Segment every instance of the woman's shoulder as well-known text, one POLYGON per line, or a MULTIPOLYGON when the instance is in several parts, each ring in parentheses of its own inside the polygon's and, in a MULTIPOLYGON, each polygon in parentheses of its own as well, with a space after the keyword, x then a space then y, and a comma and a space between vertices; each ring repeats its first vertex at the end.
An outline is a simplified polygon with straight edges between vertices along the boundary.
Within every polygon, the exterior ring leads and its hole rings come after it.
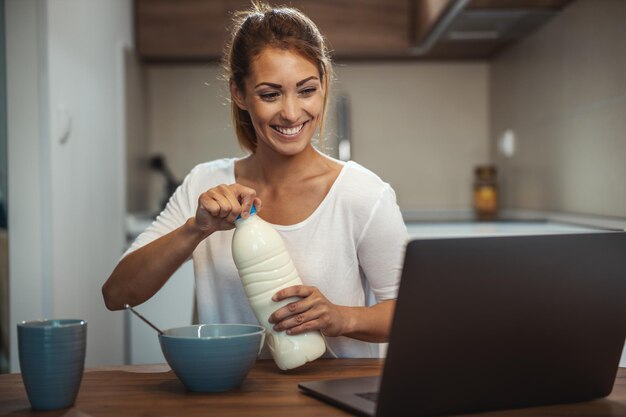
POLYGON ((347 217, 351 218, 352 221, 363 226, 368 222, 372 214, 381 204, 395 206, 396 204, 396 196, 391 186, 375 173, 362 165, 353 161, 349 161, 345 163, 335 190, 333 190, 333 196, 336 200, 338 204, 332 206, 345 212, 347 217))
POLYGON ((345 164, 345 175, 340 194, 343 201, 340 206, 344 208, 347 218, 351 219, 354 230, 359 232, 354 236, 357 242, 362 242, 365 231, 383 225, 383 230, 392 234, 397 238, 401 239, 406 230, 402 221, 402 216, 395 192, 391 185, 383 180, 380 176, 367 168, 355 162, 351 161, 345 164))
POLYGON ((215 184, 232 182, 234 174, 234 165, 237 158, 223 158, 201 163, 192 168, 185 181, 198 182, 206 183, 208 179, 211 182, 217 183, 215 184))
POLYGON ((192 168, 191 173, 195 175, 200 175, 210 173, 221 173, 228 174, 233 170, 234 164, 237 158, 223 158, 214 160, 201 163, 192 168))
POLYGON ((344 168, 345 171, 342 182, 345 187, 353 192, 370 197, 374 194, 380 194, 386 189, 390 188, 390 185, 384 181, 381 177, 369 169, 354 161, 349 161, 345 163, 344 168))
POLYGON ((201 163, 193 167, 184 178, 180 191, 189 196, 192 200, 196 199, 198 195, 208 189, 220 184, 228 184, 234 182, 234 164, 237 158, 223 158, 201 163))

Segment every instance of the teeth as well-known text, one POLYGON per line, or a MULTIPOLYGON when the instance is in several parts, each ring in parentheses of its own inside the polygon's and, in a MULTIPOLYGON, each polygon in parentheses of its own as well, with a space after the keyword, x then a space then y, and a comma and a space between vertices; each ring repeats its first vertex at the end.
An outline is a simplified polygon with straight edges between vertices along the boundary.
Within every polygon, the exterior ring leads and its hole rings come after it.
POLYGON ((287 128, 276 126, 274 126, 274 129, 284 135, 295 135, 300 132, 304 125, 304 123, 300 125, 295 127, 287 128))

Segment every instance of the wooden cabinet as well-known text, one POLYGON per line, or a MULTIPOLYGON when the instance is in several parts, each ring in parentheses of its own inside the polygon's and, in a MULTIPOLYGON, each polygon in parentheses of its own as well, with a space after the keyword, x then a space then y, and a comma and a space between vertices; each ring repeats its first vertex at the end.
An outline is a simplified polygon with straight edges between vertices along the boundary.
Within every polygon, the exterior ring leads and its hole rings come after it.
MULTIPOLYGON (((327 39, 335 59, 483 59, 491 57, 507 45, 519 39, 550 18, 573 0, 320 0, 292 0, 287 3, 302 10, 317 24, 327 39), (513 38, 507 34, 496 33, 489 39, 481 39, 479 35, 488 34, 501 27, 510 28, 518 38, 513 38), (423 41, 434 32, 441 32, 436 42, 424 52, 423 41), (463 39, 446 38, 448 28, 464 35, 463 39), (448 22, 443 29, 439 22, 448 22), (468 36, 467 30, 474 30, 468 36)), ((251 0, 135 0, 136 45, 142 59, 150 61, 215 61, 221 58, 234 11, 250 8, 251 0)), ((285 4, 277 0, 266 0, 271 4, 285 4)))
POLYGON ((368 57, 395 55, 405 53, 411 45, 411 2, 406 0, 313 0, 300 2, 296 5, 313 20, 327 39, 333 52, 335 58, 368 57))
POLYGON ((135 0, 135 20, 136 46, 141 58, 148 60, 179 60, 184 61, 203 60, 201 61, 220 59, 224 44, 227 38, 227 27, 230 21, 230 14, 234 11, 250 5, 249 1, 237 0, 222 1, 188 0, 135 0))
MULTIPOLYGON (((140 55, 144 60, 161 60, 206 61, 221 59, 233 13, 251 6, 249 0, 135 0, 136 45, 140 55)), ((327 39, 335 57, 364 57, 382 55, 398 55, 410 47, 410 16, 411 2, 406 0, 299 0, 290 3, 306 13, 318 26, 327 39)))

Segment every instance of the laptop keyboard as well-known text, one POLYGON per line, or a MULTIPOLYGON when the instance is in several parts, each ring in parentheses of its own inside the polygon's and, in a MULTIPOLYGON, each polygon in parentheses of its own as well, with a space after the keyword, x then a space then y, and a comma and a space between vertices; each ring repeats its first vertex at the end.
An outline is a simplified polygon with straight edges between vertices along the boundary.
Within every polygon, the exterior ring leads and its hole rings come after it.
POLYGON ((375 402, 377 401, 378 393, 378 392, 374 391, 376 392, 371 392, 355 393, 355 395, 370 401, 375 402))

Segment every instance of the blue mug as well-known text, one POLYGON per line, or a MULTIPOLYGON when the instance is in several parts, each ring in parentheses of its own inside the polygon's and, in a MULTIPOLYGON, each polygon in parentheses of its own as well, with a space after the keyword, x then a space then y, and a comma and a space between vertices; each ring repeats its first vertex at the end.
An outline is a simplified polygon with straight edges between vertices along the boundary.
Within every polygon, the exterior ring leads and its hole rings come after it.
POLYGON ((48 410, 64 408, 74 405, 83 375, 86 346, 86 337, 87 325, 86 321, 77 319, 55 319, 51 320, 26 321, 17 324, 19 361, 23 380, 29 400, 33 409, 38 410, 48 410))

